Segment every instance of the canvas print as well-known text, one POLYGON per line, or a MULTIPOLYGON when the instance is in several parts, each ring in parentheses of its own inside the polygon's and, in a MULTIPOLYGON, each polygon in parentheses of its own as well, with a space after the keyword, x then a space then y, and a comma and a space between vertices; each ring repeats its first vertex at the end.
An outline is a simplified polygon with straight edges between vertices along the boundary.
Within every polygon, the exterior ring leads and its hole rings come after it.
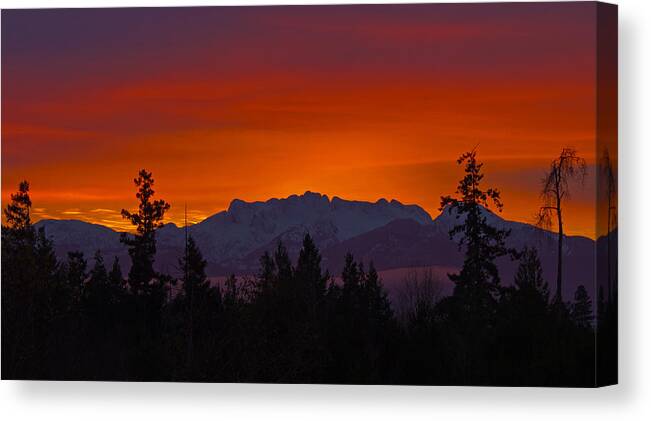
POLYGON ((205 382, 594 387, 617 383, 617 7, 597 2, 60 9, 2 10, 2 347, 2 379, 205 382))

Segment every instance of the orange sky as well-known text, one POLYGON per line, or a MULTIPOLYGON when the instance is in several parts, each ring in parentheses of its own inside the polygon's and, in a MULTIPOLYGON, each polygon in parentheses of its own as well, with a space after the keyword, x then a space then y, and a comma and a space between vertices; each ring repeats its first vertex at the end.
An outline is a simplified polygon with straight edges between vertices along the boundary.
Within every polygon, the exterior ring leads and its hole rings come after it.
MULTIPOLYGON (((479 144, 479 158, 485 162, 486 184, 502 189, 505 218, 531 222, 537 209, 539 182, 548 164, 564 146, 574 146, 593 168, 595 160, 595 15, 593 3, 442 5, 66 10, 2 11, 2 199, 5 203, 22 178, 31 181, 35 218, 77 218, 124 230, 119 210, 136 207, 132 179, 141 167, 154 172, 157 193, 172 204, 168 220, 181 224, 186 201, 192 223, 226 208, 232 199, 263 200, 311 190, 348 199, 373 200, 383 197, 421 205, 436 217, 440 195, 453 193, 462 173, 455 163, 457 156, 479 144)), ((594 183, 592 177, 575 193, 565 212, 567 233, 594 236, 594 183)))

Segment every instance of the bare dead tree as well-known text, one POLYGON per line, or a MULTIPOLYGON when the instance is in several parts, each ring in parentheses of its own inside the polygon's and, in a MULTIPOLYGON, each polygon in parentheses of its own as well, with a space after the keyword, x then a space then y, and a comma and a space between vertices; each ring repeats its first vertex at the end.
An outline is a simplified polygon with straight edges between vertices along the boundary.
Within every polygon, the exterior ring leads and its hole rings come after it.
POLYGON ((555 299, 558 302, 562 302, 562 265, 563 243, 563 216, 562 211, 563 201, 570 197, 570 181, 578 181, 583 183, 586 173, 586 161, 578 156, 576 150, 569 148, 564 148, 559 157, 552 161, 549 171, 545 175, 542 181, 542 187, 541 196, 542 204, 540 207, 537 222, 537 226, 549 230, 553 228, 555 218, 558 229, 558 245, 556 290, 555 299))
POLYGON ((399 319, 404 323, 421 318, 425 318, 433 316, 433 309, 443 296, 443 281, 439 276, 435 275, 431 268, 423 268, 422 270, 416 269, 409 270, 401 283, 401 287, 397 295, 396 306, 399 319))

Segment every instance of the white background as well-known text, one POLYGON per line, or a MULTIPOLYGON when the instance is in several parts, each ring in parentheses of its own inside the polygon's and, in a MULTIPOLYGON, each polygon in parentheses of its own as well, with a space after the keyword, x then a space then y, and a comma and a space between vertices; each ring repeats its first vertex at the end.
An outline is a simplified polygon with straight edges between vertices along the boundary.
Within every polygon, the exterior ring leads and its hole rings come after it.
MULTIPOLYGON (((4 420, 26 419, 69 420, 73 419, 114 420, 148 419, 185 421, 192 418, 253 419, 309 419, 325 420, 354 419, 393 420, 423 418, 495 419, 506 420, 606 419, 633 420, 651 419, 651 265, 648 244, 651 234, 649 229, 650 193, 646 170, 651 167, 651 134, 649 130, 651 85, 651 3, 647 0, 620 0, 619 5, 620 91, 620 166, 620 385, 594 390, 515 388, 346 386, 207 384, 151 384, 64 382, 0 382, 0 413, 4 420)), ((234 4, 290 4, 307 2, 282 0, 272 1, 132 0, 64 1, 0 0, 1 8, 33 7, 140 6, 234 4)), ((311 3, 351 3, 350 1, 317 1, 311 3)))

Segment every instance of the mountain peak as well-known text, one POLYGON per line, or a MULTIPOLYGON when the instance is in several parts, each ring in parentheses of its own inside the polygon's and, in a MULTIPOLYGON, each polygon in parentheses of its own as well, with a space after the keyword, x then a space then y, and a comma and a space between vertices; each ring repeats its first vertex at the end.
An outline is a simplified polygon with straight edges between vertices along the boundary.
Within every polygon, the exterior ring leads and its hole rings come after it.
POLYGON ((246 206, 249 202, 246 202, 240 199, 237 199, 237 198, 232 200, 228 208, 228 213, 233 212, 242 207, 246 206))
POLYGON ((306 199, 324 199, 328 201, 329 203, 329 199, 328 196, 317 192, 313 192, 307 189, 301 197, 305 198, 306 199))

